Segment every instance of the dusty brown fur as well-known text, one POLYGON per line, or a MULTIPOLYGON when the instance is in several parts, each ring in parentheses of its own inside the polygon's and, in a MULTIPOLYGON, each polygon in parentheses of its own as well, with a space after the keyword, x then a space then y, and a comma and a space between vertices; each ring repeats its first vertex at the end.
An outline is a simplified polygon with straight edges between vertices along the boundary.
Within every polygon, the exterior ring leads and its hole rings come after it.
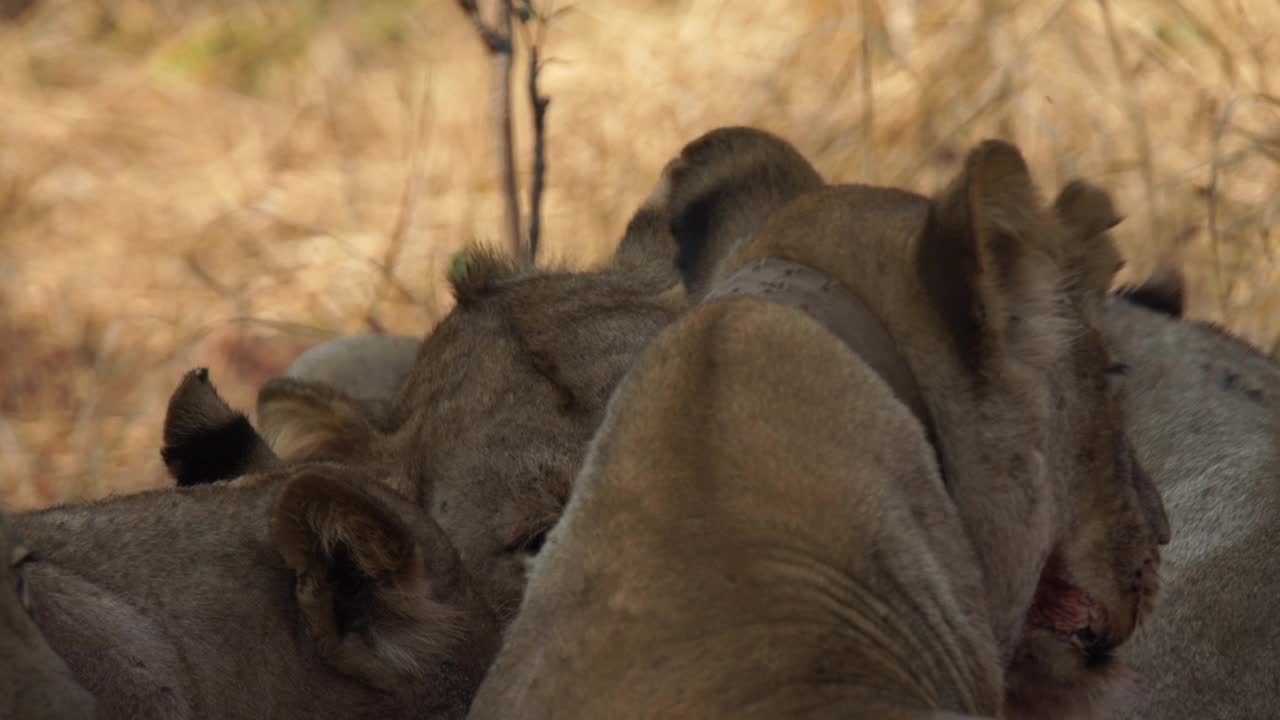
POLYGON ((614 264, 593 272, 522 268, 484 249, 474 248, 456 263, 453 279, 458 304, 423 341, 417 360, 382 427, 338 388, 275 379, 262 388, 258 410, 265 433, 274 448, 286 458, 319 457, 369 460, 386 465, 389 482, 429 509, 456 544, 464 563, 501 619, 511 618, 524 587, 524 562, 562 510, 586 445, 600 421, 608 397, 638 351, 685 306, 684 291, 670 267, 670 256, 645 261, 644 247, 625 241, 614 264))
POLYGON ((748 237, 762 225, 772 210, 807 191, 822 188, 824 180, 790 144, 781 139, 744 126, 714 129, 690 143, 665 167, 659 183, 624 235, 623 246, 652 244, 644 257, 660 257, 673 250, 661 248, 668 233, 676 239, 675 266, 681 271, 690 299, 698 299, 707 292, 716 260, 726 255, 735 244, 748 237), (664 221, 659 228, 640 226, 636 220, 652 218, 664 221))
POLYGON ((287 462, 330 461, 351 464, 363 464, 377 461, 380 457, 377 441, 387 424, 388 403, 354 397, 348 394, 345 387, 334 386, 322 381, 282 376, 267 381, 258 392, 258 416, 262 437, 275 453, 287 462))
POLYGON ((620 718, 921 718, 995 716, 1001 703, 1001 671, 978 566, 920 425, 876 374, 816 322, 794 309, 737 298, 694 309, 650 345, 614 396, 566 511, 534 565, 524 603, 471 710, 471 720, 620 718))
MULTIPOLYGON (((1108 676, 1105 647, 1125 641, 1140 609, 1148 609, 1155 594, 1161 514, 1149 512, 1140 497, 1155 497, 1128 450, 1106 348, 1093 324, 1117 258, 1105 233, 1117 217, 1105 193, 1084 184, 1070 186, 1058 200, 1056 213, 1043 208, 1022 158, 1012 146, 987 141, 969 155, 963 172, 933 203, 905 192, 860 186, 831 187, 762 211, 769 220, 751 235, 738 235, 726 257, 701 256, 708 266, 692 276, 724 277, 756 258, 774 254, 824 270, 858 292, 880 314, 921 383, 940 427, 945 476, 979 554, 1002 657, 1009 665, 1009 712, 1059 716, 1096 711, 1108 676), (1083 654, 1040 629, 1023 627, 1038 579, 1046 568, 1088 591, 1108 612, 1098 623, 1099 646, 1083 654), (915 263, 915 274, 892 271, 915 263)), ((658 187, 676 208, 684 191, 672 177, 663 177, 658 187)), ((778 139, 765 136, 760 144, 772 147, 778 139)))
POLYGON ((1108 232, 1122 221, 1109 196, 1102 188, 1078 179, 1070 182, 1061 190, 1054 203, 1054 212, 1073 242, 1065 243, 1062 262, 1067 268, 1076 302, 1086 314, 1090 326, 1099 327, 1100 321, 1101 302, 1116 273, 1124 265, 1117 246, 1108 232))
POLYGON ((468 267, 469 283, 483 283, 492 293, 456 308, 424 341, 418 360, 392 415, 398 429, 389 437, 387 453, 399 463, 400 483, 427 505, 458 546, 464 562, 482 584, 500 617, 511 617, 523 588, 523 548, 548 528, 561 511, 588 440, 600 422, 608 397, 638 351, 685 306, 681 286, 660 287, 649 275, 637 277, 614 267, 595 272, 517 271, 483 261, 468 267))
POLYGON ((269 380, 259 389, 257 413, 262 436, 275 453, 288 462, 323 460, 350 463, 376 462, 375 438, 380 431, 386 429, 393 400, 415 362, 420 341, 411 337, 367 334, 332 339, 307 349, 290 366, 283 375, 269 380))
MULTIPOLYGON (((892 331, 930 399, 935 416, 950 429, 939 439, 953 493, 978 548, 1002 657, 1010 665, 1011 709, 1031 714, 1091 711, 1100 697, 1098 658, 1129 635, 1137 609, 1148 607, 1155 590, 1155 548, 1160 522, 1139 499, 1144 477, 1127 452, 1105 348, 1090 324, 1115 255, 1106 252, 1109 200, 1091 191, 1061 197, 1057 214, 1042 207, 1020 156, 1009 147, 989 143, 969 158, 964 175, 935 203, 903 191, 850 187, 811 192, 778 188, 750 207, 755 219, 769 218, 770 236, 727 232, 732 261, 702 253, 710 272, 728 272, 759 255, 775 253, 831 272, 870 302, 892 331), (1086 589, 1111 611, 1098 624, 1099 642, 1086 655, 1023 623, 1037 579, 1052 559, 1052 570, 1086 589), (916 274, 889 271, 914 265, 916 274)), ((594 423, 561 424, 582 394, 572 385, 579 374, 531 349, 549 346, 565 350, 587 346, 574 332, 589 313, 566 312, 566 306, 592 304, 591 280, 524 273, 517 278, 477 277, 486 293, 466 293, 471 299, 430 335, 400 402, 404 486, 423 494, 462 549, 464 561, 491 584, 486 591, 503 617, 511 617, 524 580, 519 549, 533 543, 526 528, 547 527, 557 516, 573 482, 569 472, 547 473, 547 466, 570 469, 594 423), (558 342, 529 342, 544 337, 531 314, 559 325, 558 342), (460 500, 464 510, 450 519, 460 500)), ((680 222, 671 210, 683 190, 667 176, 628 226, 616 268, 635 268, 622 258, 659 252, 680 222)), ((751 132, 738 129, 734 152, 742 154, 751 132)), ((654 293, 656 273, 644 272, 646 292, 654 293)), ((802 168, 767 177, 808 176, 802 168)), ((615 378, 627 364, 619 361, 609 373, 615 378)), ((716 172, 698 172, 686 177, 715 178, 716 172)), ((736 197, 712 191, 706 197, 736 197)))
POLYGON ((25 578, 31 565, 41 560, 13 536, 9 515, 0 509, 0 717, 28 720, 92 720, 96 713, 94 699, 73 676, 64 660, 51 648, 29 613, 32 600, 25 578))
MULTIPOLYGON (((1273 614, 1280 584, 1280 366, 1255 347, 1206 323, 1182 320, 1129 294, 1108 301, 1105 328, 1115 358, 1128 366, 1127 422, 1137 453, 1162 493, 1174 531, 1172 541, 1163 554, 1163 584, 1158 610, 1123 650, 1137 677, 1136 703, 1109 717, 1128 720, 1187 720, 1272 717, 1280 694, 1280 627, 1273 614)), ((1157 276, 1153 284, 1166 287, 1170 280, 1157 276)))
POLYGON ((269 380, 258 392, 258 416, 262 434, 274 451, 287 461, 325 460, 354 463, 373 460, 371 450, 377 431, 386 429, 392 402, 415 362, 420 342, 417 338, 374 334, 333 338, 309 348, 294 361, 282 376, 269 380), (293 422, 298 418, 306 418, 306 423, 293 422))
POLYGON ((446 536, 420 509, 376 481, 345 466, 314 464, 198 487, 172 488, 15 516, 15 527, 44 551, 48 560, 31 569, 35 621, 83 684, 96 695, 101 718, 460 718, 497 644, 497 624, 469 582, 446 536), (318 617, 345 618, 342 628, 316 621, 318 617))

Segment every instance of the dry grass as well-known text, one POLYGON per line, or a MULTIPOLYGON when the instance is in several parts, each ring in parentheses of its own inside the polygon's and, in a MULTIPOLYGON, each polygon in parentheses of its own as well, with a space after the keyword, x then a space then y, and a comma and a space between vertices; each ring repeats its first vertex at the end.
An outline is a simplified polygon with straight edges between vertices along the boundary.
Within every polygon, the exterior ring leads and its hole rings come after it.
MULTIPOLYGON (((0 27, 0 427, 0 500, 25 508, 163 483, 158 447, 164 402, 185 369, 206 364, 234 404, 251 408, 255 386, 317 338, 374 327, 421 335, 449 305, 441 274, 450 252, 471 238, 498 238, 501 207, 489 133, 484 51, 452 1, 262 0, 41 0, 21 23, 0 27)), ((1280 66, 1280 7, 1272 0, 837 1, 582 0, 552 28, 544 90, 551 98, 543 258, 589 265, 605 257, 666 159, 693 136, 720 124, 756 124, 791 137, 828 177, 936 189, 975 139, 998 135, 1019 142, 1049 190, 1078 173, 1109 186, 1129 218, 1118 230, 1133 279, 1166 257, 1182 262, 1190 274, 1193 315, 1219 319, 1268 348, 1280 333, 1275 226, 1280 203, 1280 107, 1267 68, 1280 66)), ((517 98, 518 148, 527 162, 527 104, 517 98)))

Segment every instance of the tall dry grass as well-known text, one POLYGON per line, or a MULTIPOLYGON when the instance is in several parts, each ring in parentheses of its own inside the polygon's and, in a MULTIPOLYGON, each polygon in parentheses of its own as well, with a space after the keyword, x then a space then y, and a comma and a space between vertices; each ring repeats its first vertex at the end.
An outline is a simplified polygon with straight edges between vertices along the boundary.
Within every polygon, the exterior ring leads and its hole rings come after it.
MULTIPOLYGON (((158 453, 163 404, 185 369, 206 364, 233 403, 250 409, 256 385, 317 339, 372 327, 422 335, 449 305, 441 275, 449 254, 467 240, 499 238, 501 206, 488 122, 486 57, 451 0, 202 0, 38 0, 21 21, 0 28, 0 499, 19 508, 131 490, 165 481, 158 453)), ((1220 320, 1266 347, 1280 334, 1275 226, 1280 200, 1280 109, 1268 70, 1280 66, 1280 7, 1272 0, 1088 0, 947 2, 927 0, 581 0, 552 28, 543 90, 551 96, 543 258, 587 266, 604 258, 666 159, 690 138, 721 124, 756 124, 790 137, 827 177, 937 189, 972 142, 991 135, 1016 140, 1049 190, 1078 174, 1107 185, 1128 217, 1117 232, 1129 262, 1124 279, 1140 278, 1160 259, 1180 261, 1190 274, 1191 314, 1220 320)), ((527 173, 527 106, 517 97, 518 145, 527 173)))

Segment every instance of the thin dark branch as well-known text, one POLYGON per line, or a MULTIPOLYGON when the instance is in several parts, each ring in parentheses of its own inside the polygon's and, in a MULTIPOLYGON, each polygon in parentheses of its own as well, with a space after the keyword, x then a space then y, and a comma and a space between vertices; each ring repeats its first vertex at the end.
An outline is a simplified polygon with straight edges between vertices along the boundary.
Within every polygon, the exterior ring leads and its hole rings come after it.
POLYGON ((545 26, 540 24, 536 39, 529 39, 529 52, 528 92, 532 113, 534 136, 533 161, 533 173, 530 196, 530 211, 528 247, 531 260, 536 260, 540 237, 542 200, 545 187, 546 164, 545 151, 545 116, 551 100, 540 94, 538 80, 543 66, 540 57, 541 43, 544 36, 545 26))
MULTIPOLYGON (((459 6, 470 20, 478 35, 490 53, 509 53, 513 50, 511 44, 509 3, 504 0, 499 4, 506 7, 507 28, 505 33, 487 24, 481 16, 477 0, 457 0, 459 6)), ((500 24, 502 24, 500 13, 500 24)))
POLYGON ((189 251, 183 257, 184 263, 188 269, 198 280, 223 298, 237 304, 240 300, 240 292, 217 279, 204 266, 194 251, 189 251))
POLYGON ((508 244, 515 257, 528 261, 531 257, 521 238, 521 232, 518 185, 516 171, 511 96, 511 86, 513 66, 512 9, 509 0, 497 0, 500 32, 506 43, 505 51, 492 53, 495 82, 492 92, 493 111, 498 125, 496 139, 505 203, 505 222, 508 244))
POLYGON ((863 111, 862 118, 864 151, 862 169, 862 175, 865 182, 874 182, 876 178, 874 173, 875 165, 874 149, 875 145, 874 129, 875 123, 875 106, 874 93, 873 54, 872 50, 874 13, 872 7, 872 0, 863 0, 861 5, 862 23, 862 66, 861 70, 863 111))
POLYGON ((486 23, 481 16, 476 0, 457 0, 459 6, 468 17, 490 55, 492 67, 491 90, 492 110, 496 127, 495 144, 498 160, 504 205, 504 225, 507 245, 515 257, 524 260, 532 259, 521 239, 519 200, 514 151, 514 138, 511 103, 511 83, 513 58, 512 9, 510 0, 496 0, 498 15, 496 26, 486 23))

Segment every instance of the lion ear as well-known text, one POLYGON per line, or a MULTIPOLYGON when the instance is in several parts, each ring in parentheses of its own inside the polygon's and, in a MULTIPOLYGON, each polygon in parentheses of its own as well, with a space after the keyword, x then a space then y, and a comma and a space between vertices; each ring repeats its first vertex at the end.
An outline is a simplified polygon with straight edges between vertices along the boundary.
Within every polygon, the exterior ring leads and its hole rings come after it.
POLYGON ((257 412, 263 438, 278 456, 289 462, 324 460, 352 463, 375 458, 382 438, 381 421, 386 411, 372 402, 357 399, 328 384, 287 377, 277 377, 266 382, 259 390, 257 412))
POLYGON ((311 467, 289 480, 276 500, 270 523, 273 543, 288 567, 296 573, 296 599, 305 624, 322 657, 343 672, 359 676, 376 685, 393 688, 433 672, 440 662, 455 660, 461 643, 496 644, 496 631, 490 611, 477 598, 465 576, 459 558, 442 530, 423 512, 370 478, 358 483, 335 475, 337 466, 311 467))
POLYGON ((615 259, 620 262, 642 258, 654 267, 677 270, 691 297, 700 297, 721 262, 740 242, 749 237, 771 214, 801 194, 824 187, 823 178, 789 142, 764 130, 748 127, 720 127, 688 143, 665 167, 654 189, 631 221, 615 259))
POLYGON ((659 304, 672 307, 684 307, 687 297, 686 287, 677 266, 677 248, 666 206, 652 196, 631 218, 609 266, 633 279, 659 304))
POLYGON ((1059 311, 1063 274, 1046 242, 1060 230, 1045 218, 1026 163, 1014 145, 989 139, 970 152, 960 175, 932 204, 917 251, 917 268, 926 291, 949 328, 971 369, 978 372, 1011 356, 1026 360, 1055 357, 1067 339, 1059 311))
POLYGON ((245 415, 232 409, 217 392, 206 368, 198 368, 188 372, 171 396, 164 421, 162 458, 171 475, 179 486, 206 484, 251 473, 268 471, 281 465, 280 459, 253 427, 245 415))
POLYGON ((1096 315, 1123 261, 1114 240, 1108 232, 1123 220, 1116 210, 1109 194, 1103 189, 1082 180, 1076 179, 1067 184, 1061 191, 1054 203, 1054 213, 1067 234, 1063 259, 1074 300, 1090 313, 1096 315))
POLYGON ((629 221, 612 259, 612 267, 645 280, 657 288, 667 289, 683 283, 676 266, 677 249, 665 203, 656 194, 646 200, 629 221))

